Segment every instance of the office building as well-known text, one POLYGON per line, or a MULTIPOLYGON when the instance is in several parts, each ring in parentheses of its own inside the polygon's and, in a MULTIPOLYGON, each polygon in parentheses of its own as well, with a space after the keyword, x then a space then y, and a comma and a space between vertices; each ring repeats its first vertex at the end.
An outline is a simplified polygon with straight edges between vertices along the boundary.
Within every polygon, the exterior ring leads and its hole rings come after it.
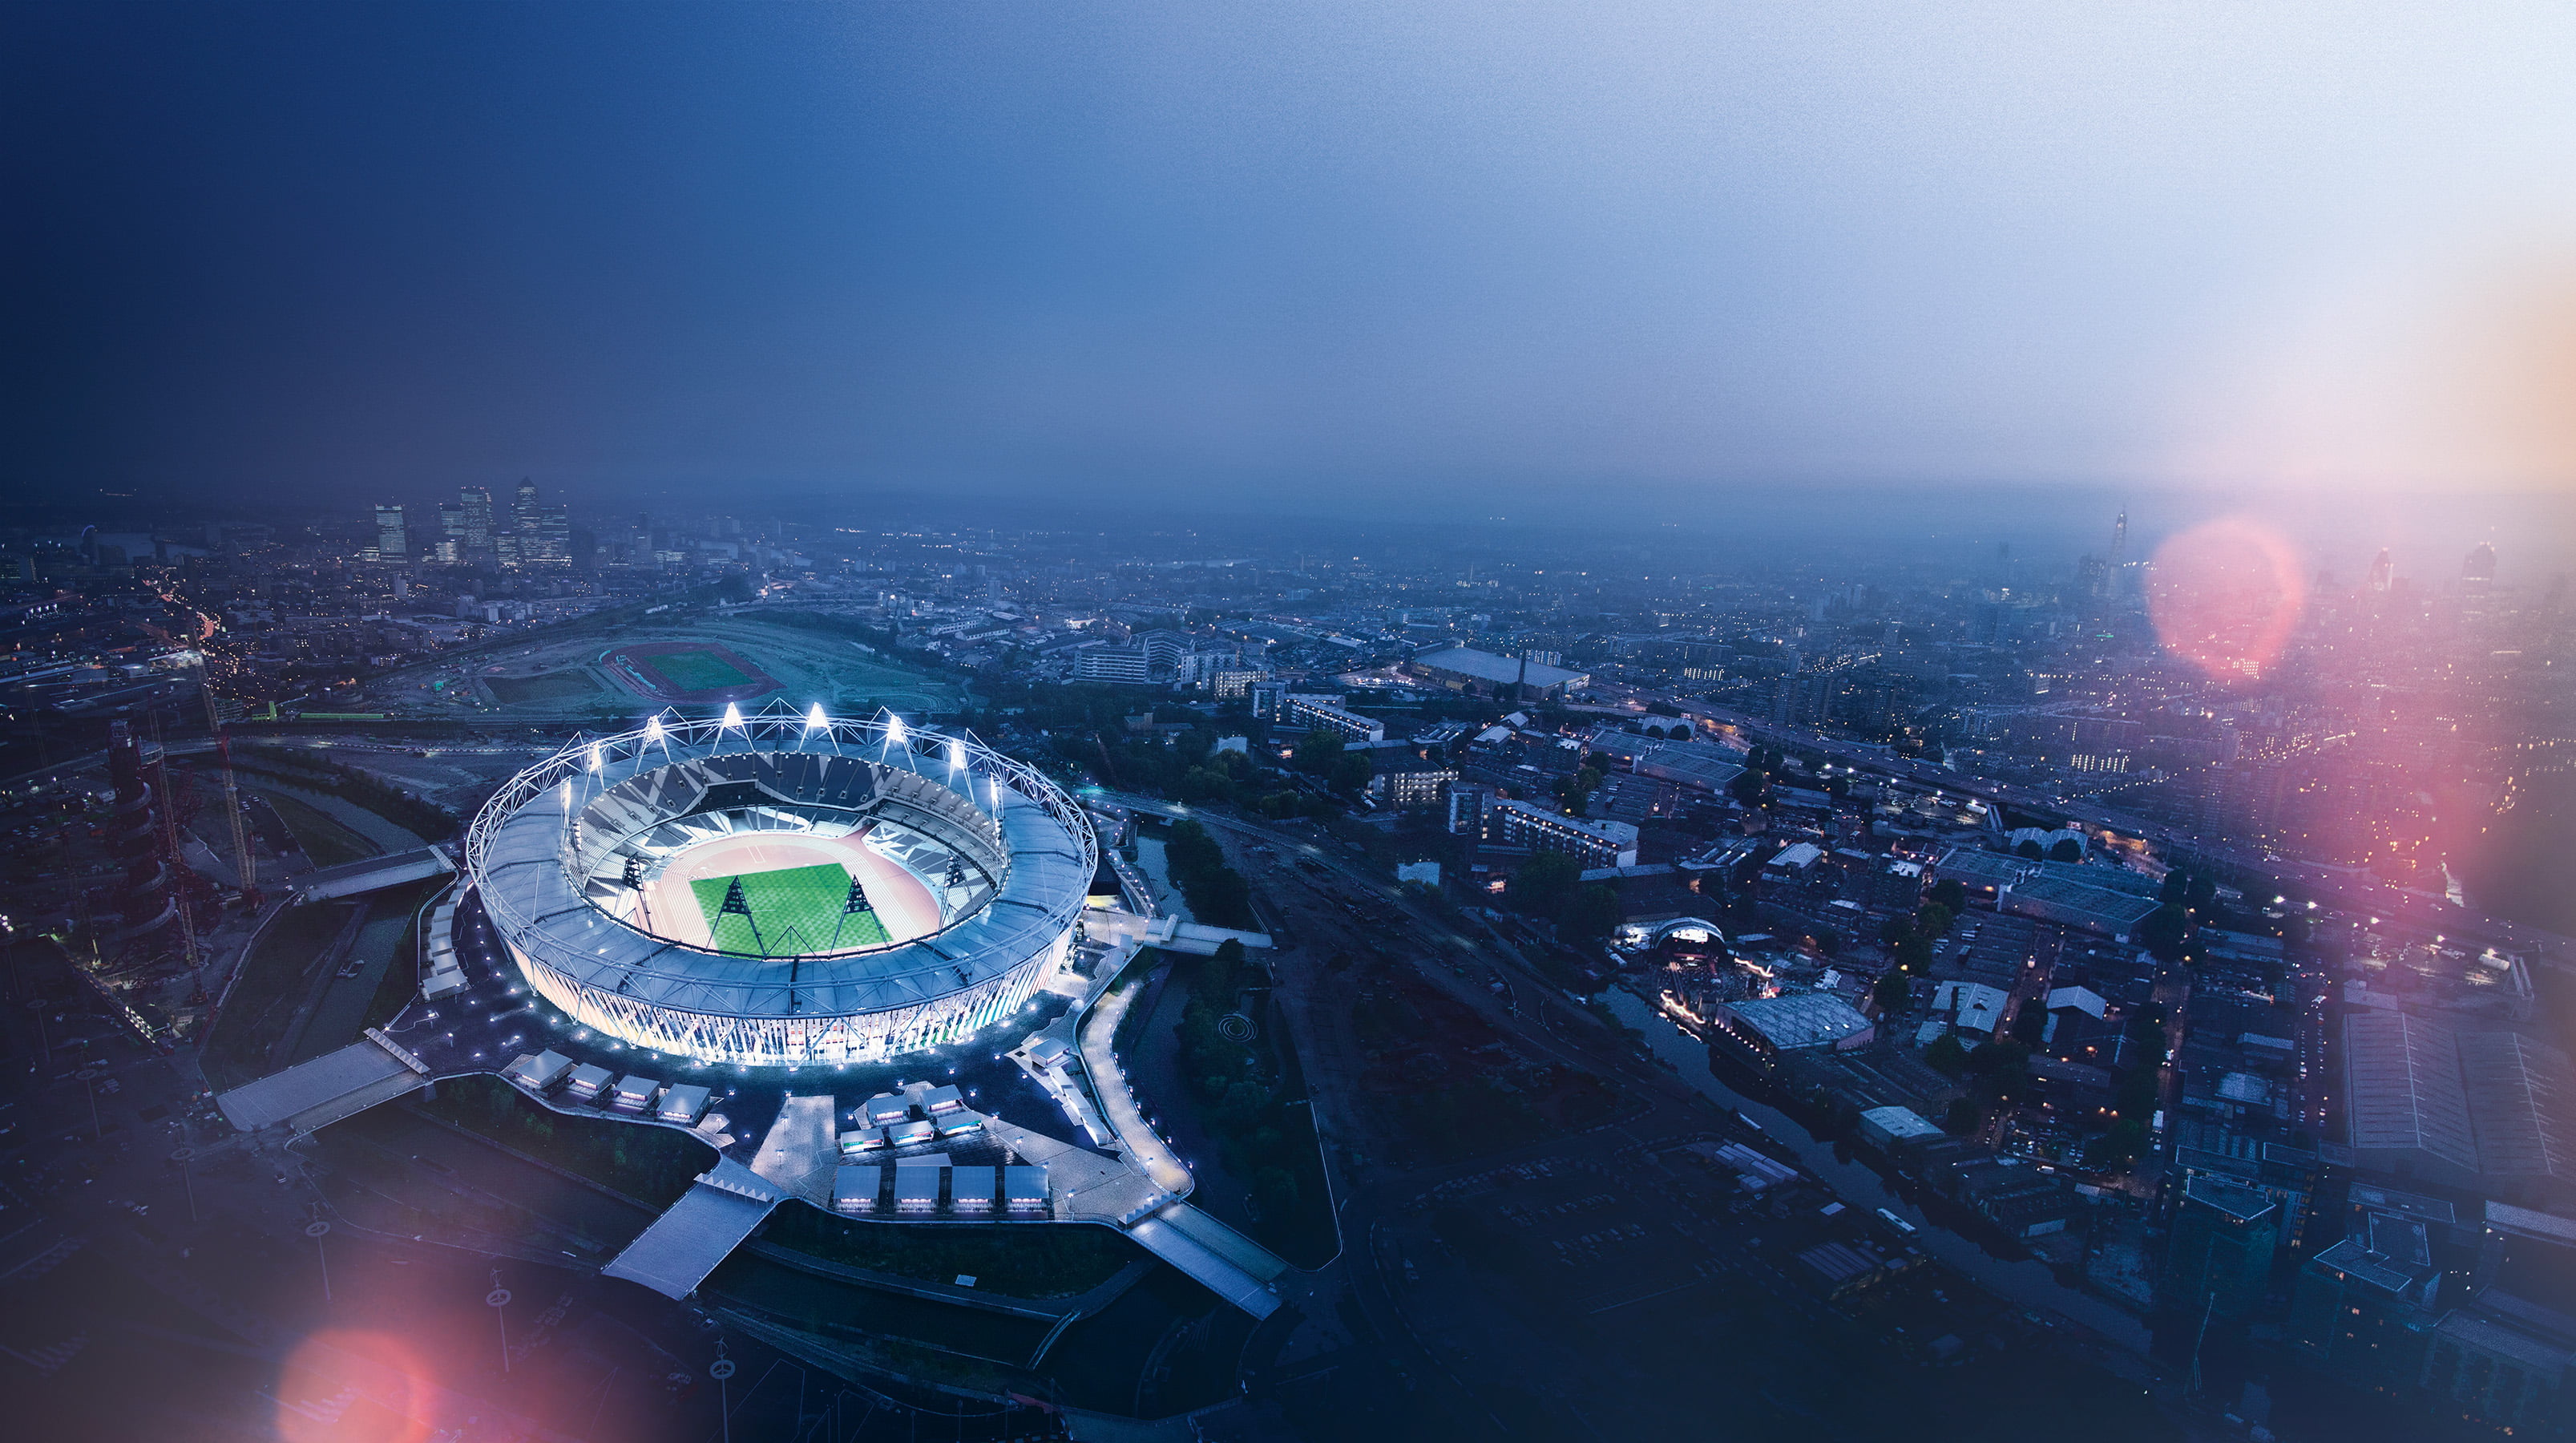
POLYGON ((460 487, 455 538, 463 549, 477 553, 491 549, 495 535, 493 498, 488 488, 476 486, 460 487))
POLYGON ((376 551, 379 561, 398 562, 411 559, 404 506, 379 504, 374 508, 376 535, 376 551))
POLYGON ((2239 1317, 2262 1300, 2280 1230, 2280 1207, 2265 1193, 2212 1177, 2199 1176, 2186 1181, 2184 1200, 2174 1217, 2158 1292, 2161 1305, 2194 1316, 2239 1317))
POLYGON ((2353 1385, 2386 1391, 2411 1383, 2422 1370, 2426 1338, 2433 1327, 2442 1274, 2434 1262, 2429 1231, 2421 1219, 2374 1211, 2365 1216, 2357 1235, 2339 1240, 2305 1261, 2296 1283, 2288 1331, 2289 1340, 2309 1358, 2353 1385))

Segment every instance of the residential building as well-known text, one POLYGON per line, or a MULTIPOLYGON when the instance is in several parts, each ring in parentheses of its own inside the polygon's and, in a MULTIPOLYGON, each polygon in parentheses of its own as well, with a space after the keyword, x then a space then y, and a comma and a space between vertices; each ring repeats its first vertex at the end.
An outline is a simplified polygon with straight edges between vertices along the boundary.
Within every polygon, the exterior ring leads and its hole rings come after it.
POLYGON ((1543 851, 1561 851, 1576 856, 1586 868, 1631 866, 1637 863, 1638 828, 1632 824, 1567 817, 1515 800, 1494 800, 1485 808, 1482 828, 1485 841, 1543 851))

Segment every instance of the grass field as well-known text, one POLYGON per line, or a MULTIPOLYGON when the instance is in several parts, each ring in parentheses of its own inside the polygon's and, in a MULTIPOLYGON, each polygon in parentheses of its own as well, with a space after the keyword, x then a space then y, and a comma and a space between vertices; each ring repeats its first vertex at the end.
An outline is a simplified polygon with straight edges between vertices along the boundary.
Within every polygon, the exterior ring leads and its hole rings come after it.
POLYGON ((573 670, 526 677, 486 677, 483 682, 499 703, 506 705, 573 700, 595 696, 602 690, 586 672, 573 670))
POLYGON ((717 950, 755 955, 782 956, 877 944, 888 940, 886 931, 872 912, 843 919, 842 912, 850 889, 850 875, 841 866, 828 863, 724 877, 695 879, 690 884, 710 929, 717 950), (732 882, 740 880, 751 917, 720 912, 732 882))
POLYGON ((657 655, 644 659, 644 664, 662 677, 674 691, 693 692, 745 686, 753 679, 712 651, 695 650, 657 655))

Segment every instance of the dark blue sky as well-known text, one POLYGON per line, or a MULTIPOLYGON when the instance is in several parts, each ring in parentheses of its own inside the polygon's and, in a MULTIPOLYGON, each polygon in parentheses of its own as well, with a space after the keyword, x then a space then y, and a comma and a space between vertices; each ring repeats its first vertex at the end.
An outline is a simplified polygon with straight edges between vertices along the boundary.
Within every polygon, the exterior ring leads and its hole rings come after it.
POLYGON ((2556 237, 2576 167, 2576 89, 2563 7, 2441 18, 2420 6, 2170 7, 2126 17, 2092 6, 1143 6, 149 5, 12 6, 0 42, 7 185, 6 475, 14 488, 205 489, 344 498, 531 476, 564 486, 915 487, 1188 496, 1259 488, 1362 497, 1740 489, 1782 482, 2208 484, 2379 467, 2378 485, 2429 473, 2376 439, 2358 460, 2316 453, 2403 365, 2350 365, 2354 327, 2404 359, 2389 330, 2494 238, 2556 237))

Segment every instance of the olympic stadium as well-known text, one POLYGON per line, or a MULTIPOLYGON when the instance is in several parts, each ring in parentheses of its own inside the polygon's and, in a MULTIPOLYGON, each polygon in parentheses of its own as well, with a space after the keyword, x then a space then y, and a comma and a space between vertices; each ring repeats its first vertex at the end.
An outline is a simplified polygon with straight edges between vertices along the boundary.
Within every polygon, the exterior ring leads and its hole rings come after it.
POLYGON ((518 773, 477 814, 466 835, 465 868, 495 931, 530 985, 578 1026, 651 1050, 709 1063, 769 1068, 873 1062, 960 1039, 1015 1014, 1068 955, 1098 858, 1094 834, 1074 802, 1038 773, 972 740, 910 728, 892 715, 863 721, 777 711, 746 719, 731 705, 720 720, 651 719, 640 729, 577 743, 518 773))

